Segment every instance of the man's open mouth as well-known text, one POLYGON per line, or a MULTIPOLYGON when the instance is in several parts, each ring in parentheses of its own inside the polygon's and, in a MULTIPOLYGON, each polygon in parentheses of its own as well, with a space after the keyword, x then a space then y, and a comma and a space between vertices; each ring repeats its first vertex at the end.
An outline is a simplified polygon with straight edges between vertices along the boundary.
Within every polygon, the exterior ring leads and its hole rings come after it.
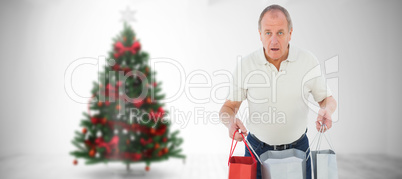
POLYGON ((271 51, 279 51, 279 48, 271 48, 271 51))

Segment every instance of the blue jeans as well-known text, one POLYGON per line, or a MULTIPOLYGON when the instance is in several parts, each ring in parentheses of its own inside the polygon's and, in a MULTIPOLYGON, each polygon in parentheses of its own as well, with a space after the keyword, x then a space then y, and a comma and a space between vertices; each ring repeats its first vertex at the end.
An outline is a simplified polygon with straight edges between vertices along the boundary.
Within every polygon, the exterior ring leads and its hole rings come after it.
MULTIPOLYGON (((274 150, 273 146, 270 146, 263 142, 258 141, 258 139, 256 139, 249 134, 247 137, 247 139, 254 150, 259 156, 265 152, 269 150, 274 150)), ((308 149, 309 145, 309 141, 307 135, 304 135, 295 145, 291 145, 290 148, 294 148, 298 149, 302 151, 306 151, 308 149)), ((311 179, 311 161, 309 157, 306 163, 306 179, 311 179)), ((257 162, 257 179, 261 179, 262 178, 261 173, 261 167, 259 162, 257 162)), ((246 146, 245 149, 245 156, 251 156, 246 146)), ((306 158, 307 156, 310 151, 309 149, 306 153, 306 158)))

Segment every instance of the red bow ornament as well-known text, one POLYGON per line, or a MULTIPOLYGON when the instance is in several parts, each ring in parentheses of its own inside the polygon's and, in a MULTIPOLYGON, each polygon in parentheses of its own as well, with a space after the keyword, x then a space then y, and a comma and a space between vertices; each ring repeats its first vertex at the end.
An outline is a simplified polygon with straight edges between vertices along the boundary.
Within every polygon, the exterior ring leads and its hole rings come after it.
POLYGON ((151 109, 150 113, 149 113, 152 120, 153 118, 154 122, 156 122, 161 118, 164 116, 165 112, 163 108, 161 107, 159 107, 157 112, 155 112, 151 109))
POLYGON ((103 138, 97 138, 95 142, 98 147, 104 147, 106 149, 106 153, 109 154, 111 153, 111 149, 116 149, 117 152, 118 150, 119 137, 118 136, 114 136, 109 142, 105 142, 104 143, 103 138))
POLYGON ((147 140, 146 140, 142 138, 141 137, 140 142, 142 145, 146 145, 152 143, 153 142, 152 138, 150 138, 147 140))
POLYGON ((122 42, 121 44, 120 40, 119 42, 117 42, 114 46, 116 53, 114 55, 115 58, 119 58, 121 56, 127 51, 131 52, 132 54, 136 54, 138 50, 139 51, 141 47, 140 42, 136 41, 131 45, 133 46, 128 47, 124 46, 122 42))
POLYGON ((144 101, 141 99, 137 99, 137 98, 132 101, 133 102, 135 107, 138 108, 139 108, 143 105, 144 101))

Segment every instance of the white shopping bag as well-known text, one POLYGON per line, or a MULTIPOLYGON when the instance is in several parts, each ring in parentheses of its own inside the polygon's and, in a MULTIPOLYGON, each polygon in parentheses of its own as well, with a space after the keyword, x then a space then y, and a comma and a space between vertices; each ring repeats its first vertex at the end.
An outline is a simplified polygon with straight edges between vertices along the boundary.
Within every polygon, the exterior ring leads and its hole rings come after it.
MULTIPOLYGON (((337 166, 336 155, 331 144, 328 140, 324 133, 318 132, 319 136, 317 145, 316 150, 311 152, 312 159, 314 172, 314 178, 317 179, 338 179, 338 171, 337 166), (323 134, 331 149, 323 150, 319 150, 322 138, 322 134, 323 134)), ((316 137, 315 136, 312 142, 311 146, 312 146, 316 137)), ((323 126, 320 130, 320 131, 323 130, 323 126)))
POLYGON ((276 151, 268 151, 262 154, 260 158, 263 163, 261 167, 261 173, 263 179, 306 179, 306 156, 305 152, 297 149, 286 149, 288 150, 276 151))

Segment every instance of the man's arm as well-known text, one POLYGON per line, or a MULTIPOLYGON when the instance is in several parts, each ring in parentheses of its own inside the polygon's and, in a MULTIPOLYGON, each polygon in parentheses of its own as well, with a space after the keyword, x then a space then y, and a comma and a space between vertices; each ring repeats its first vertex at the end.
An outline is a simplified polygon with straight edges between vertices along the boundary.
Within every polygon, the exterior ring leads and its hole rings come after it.
MULTIPOLYGON (((235 117, 235 116, 239 109, 242 102, 240 101, 233 101, 227 100, 223 105, 219 113, 220 119, 224 125, 228 128, 230 138, 232 138, 235 131, 239 129, 241 129, 242 134, 246 136, 247 136, 247 131, 241 120, 235 117)), ((238 133, 236 133, 234 139, 238 141, 242 141, 243 140, 242 136, 238 133)))
MULTIPOLYGON (((320 105, 320 110, 319 110, 317 119, 316 123, 316 127, 319 132, 320 129, 322 124, 324 124, 328 127, 326 128, 329 129, 332 127, 332 115, 336 109, 337 107, 337 102, 331 95, 320 102, 317 103, 320 105)), ((326 130, 325 128, 323 132, 327 131, 326 130)))

